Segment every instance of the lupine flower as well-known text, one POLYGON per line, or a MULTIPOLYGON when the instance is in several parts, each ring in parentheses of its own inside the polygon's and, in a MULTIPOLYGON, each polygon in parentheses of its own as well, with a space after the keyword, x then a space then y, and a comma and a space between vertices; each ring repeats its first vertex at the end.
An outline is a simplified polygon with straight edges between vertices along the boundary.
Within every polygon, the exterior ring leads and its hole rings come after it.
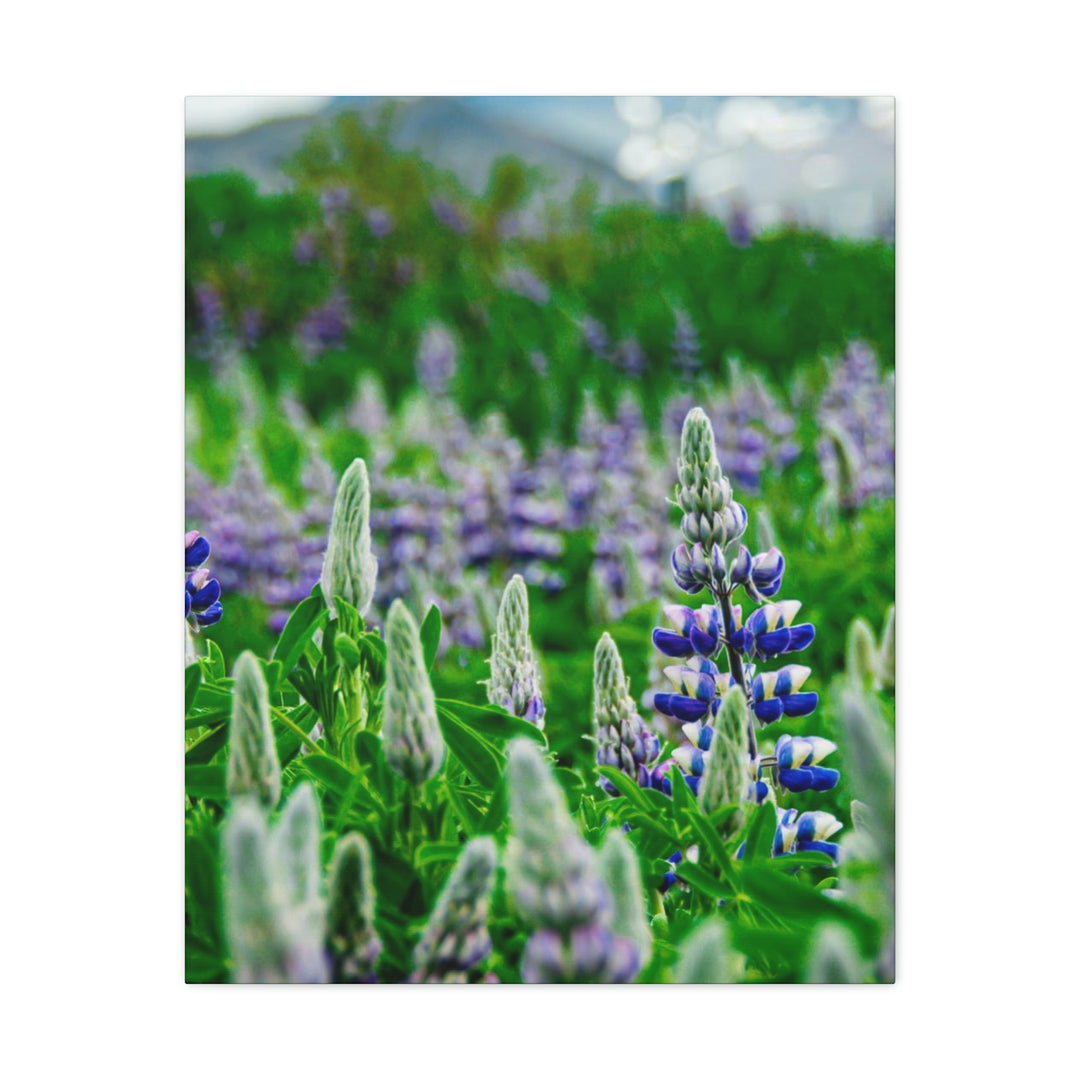
POLYGON ((783 810, 777 807, 778 822, 772 852, 774 856, 807 851, 823 852, 835 860, 839 851, 838 844, 827 842, 829 838, 844 826, 831 814, 824 811, 811 811, 800 814, 793 808, 783 810))
POLYGON ((850 984, 863 982, 863 963, 854 937, 849 929, 837 923, 826 923, 815 928, 808 952, 803 981, 812 984, 850 984))
POLYGON ((222 843, 224 928, 234 983, 284 983, 292 981, 289 966, 289 944, 285 928, 281 925, 270 856, 270 834, 264 811, 252 800, 241 800, 229 810, 223 829, 222 843))
POLYGON ((433 198, 430 203, 433 213, 438 221, 460 235, 468 232, 471 228, 471 222, 463 210, 444 196, 439 195, 433 198))
POLYGON ((244 651, 237 660, 233 672, 234 680, 231 719, 229 730, 229 756, 227 764, 227 791, 231 801, 247 795, 254 796, 268 810, 276 805, 281 793, 281 770, 271 725, 268 689, 260 664, 252 652, 244 651))
POLYGON ((637 854, 623 831, 618 829, 607 831, 598 853, 600 871, 612 895, 614 906, 612 929, 615 934, 635 943, 641 968, 648 964, 652 950, 652 938, 644 902, 644 893, 637 854))
POLYGON ((346 296, 340 290, 323 304, 311 310, 303 320, 298 329, 300 339, 310 354, 316 357, 329 349, 339 348, 344 344, 351 322, 351 316, 346 296))
MULTIPOLYGON (((594 676, 593 719, 597 746, 596 759, 598 764, 617 768, 642 786, 650 786, 652 769, 660 752, 659 737, 647 727, 637 711, 616 645, 606 631, 597 645, 594 656, 594 676)), ((604 777, 599 784, 610 794, 617 795, 617 789, 604 777)))
POLYGON ((768 604, 756 610, 749 616, 741 633, 742 649, 749 657, 770 660, 783 653, 805 649, 814 639, 815 631, 812 624, 792 624, 802 603, 793 600, 768 604))
POLYGON ((463 983, 478 980, 482 975, 482 966, 491 953, 492 943, 487 928, 489 901, 495 877, 497 855, 494 840, 487 835, 474 838, 466 845, 441 893, 413 955, 414 969, 409 981, 416 983, 463 983))
POLYGON ((338 488, 321 579, 322 594, 332 616, 336 617, 335 598, 340 597, 355 608, 362 617, 366 613, 374 596, 378 563, 371 550, 370 519, 370 489, 366 465, 362 459, 356 458, 346 471, 338 488))
POLYGON ((386 759, 395 773, 414 784, 421 784, 438 774, 444 761, 446 748, 438 722, 434 696, 415 620, 400 600, 395 600, 389 611, 385 628, 387 648, 386 675, 383 709, 383 736, 386 759))
POLYGON ((877 357, 866 343, 851 342, 841 360, 833 366, 828 384, 819 405, 818 422, 820 430, 826 434, 818 444, 818 457, 825 480, 836 493, 842 507, 855 508, 872 498, 890 498, 894 491, 895 448, 894 439, 893 388, 891 377, 881 378, 877 357))
POLYGON ((782 716, 799 717, 808 715, 816 709, 818 698, 817 692, 798 692, 811 673, 811 669, 801 665, 788 665, 774 672, 763 672, 754 676, 751 685, 754 714, 761 723, 771 723, 782 716))
POLYGON ((440 323, 433 323, 425 329, 421 338, 416 359, 416 367, 419 380, 427 391, 435 396, 441 396, 445 394, 456 369, 457 351, 454 338, 448 329, 440 323))
POLYGON ((508 778, 511 832, 506 858, 508 887, 520 915, 535 929, 526 946, 521 972, 524 982, 629 982, 641 967, 641 954, 633 941, 613 932, 613 898, 601 875, 596 854, 580 836, 567 809, 565 798, 538 749, 529 739, 518 738, 509 743, 508 778))
POLYGON ((542 281, 527 267, 521 266, 512 268, 504 273, 502 279, 502 286, 539 305, 544 305, 550 300, 550 291, 547 285, 542 281))
POLYGON ((785 565, 783 556, 777 548, 771 547, 767 552, 752 556, 746 545, 740 545, 739 552, 730 568, 730 578, 733 585, 742 584, 751 598, 757 603, 764 603, 780 591, 785 565))
POLYGON ((500 603, 490 661, 491 676, 487 683, 489 703, 502 707, 542 729, 545 708, 540 688, 538 669, 533 655, 529 632, 528 596, 524 580, 520 575, 514 575, 506 586, 500 603))
POLYGON ((601 322, 590 316, 585 316, 580 323, 583 338, 588 349, 597 359, 607 359, 610 346, 610 340, 601 322))
POLYGON ((221 586, 217 579, 210 578, 209 571, 203 565, 210 553, 210 543, 196 531, 185 533, 185 572, 187 576, 185 584, 185 619, 192 623, 195 629, 216 624, 222 618, 223 608, 220 602, 221 586))
POLYGON ((704 922, 691 933, 683 943, 674 973, 674 981, 679 984, 722 984, 738 982, 744 967, 743 958, 732 949, 727 925, 716 917, 704 922))
POLYGON ((677 374, 685 380, 691 381, 700 369, 699 346, 696 329, 688 313, 678 308, 675 312, 675 323, 672 364, 677 374))
MULTIPOLYGON (((662 654, 685 661, 663 669, 675 692, 654 692, 652 707, 682 723, 685 743, 672 752, 672 761, 681 769, 690 788, 710 811, 718 806, 766 801, 772 796, 765 774, 787 791, 827 790, 835 786, 840 774, 817 763, 836 747, 825 738, 780 736, 774 756, 764 756, 757 750, 756 725, 810 714, 817 707, 818 694, 802 691, 811 669, 792 664, 775 671, 757 671, 754 663, 807 647, 815 638, 812 624, 794 624, 801 604, 795 600, 768 602, 781 588, 785 565, 781 552, 775 546, 756 556, 739 541, 747 525, 747 514, 733 499, 730 482, 720 468, 711 425, 701 408, 687 414, 682 433, 676 501, 683 510, 682 533, 691 547, 679 545, 671 560, 677 584, 690 592, 707 588, 716 603, 695 609, 676 604, 663 608, 671 629, 655 628, 652 640, 662 654), (741 606, 730 603, 733 594, 741 585, 751 601, 763 604, 742 621, 741 606), (729 670, 722 672, 718 660, 726 652, 729 670), (725 557, 725 549, 738 546, 734 554, 725 557)), ((782 850, 791 850, 797 830, 786 843, 783 828, 777 833, 782 850)), ((805 833, 806 843, 824 842, 826 837, 805 833)), ((784 829, 795 820, 781 817, 784 829)))
POLYGON ((384 238, 394 232, 394 222, 390 213, 382 207, 373 207, 367 211, 365 218, 368 228, 375 237, 384 238))
POLYGON ((327 915, 327 947, 331 960, 333 981, 337 983, 370 983, 376 981, 376 966, 383 947, 374 925, 375 899, 370 848, 364 837, 358 833, 349 833, 339 839, 335 847, 329 875, 329 901, 327 915))
POLYGON ((837 746, 829 740, 818 737, 794 737, 782 734, 776 744, 776 754, 780 784, 795 793, 807 790, 822 791, 829 790, 835 786, 839 779, 839 771, 820 767, 817 763, 834 750, 837 746))
MULTIPOLYGON (((725 694, 715 725, 715 734, 706 749, 707 757, 699 789, 702 808, 707 814, 724 805, 742 805, 752 793, 747 790, 749 750, 746 701, 740 692, 725 694)), ((740 822, 738 815, 733 824, 736 828, 740 822)))
POLYGON ((319 808, 312 783, 305 782, 296 787, 285 804, 271 834, 270 852, 276 890, 280 900, 280 919, 286 928, 290 944, 290 966, 294 982, 326 982, 329 974, 324 946, 325 928, 325 910, 321 893, 320 826, 319 808))
POLYGON ((319 893, 319 826, 317 806, 311 786, 305 783, 296 790, 283 809, 279 821, 271 830, 264 811, 255 799, 244 797, 231 806, 224 825, 222 841, 223 859, 225 934, 232 965, 232 981, 238 983, 325 982, 328 974, 323 944, 323 911, 319 893))

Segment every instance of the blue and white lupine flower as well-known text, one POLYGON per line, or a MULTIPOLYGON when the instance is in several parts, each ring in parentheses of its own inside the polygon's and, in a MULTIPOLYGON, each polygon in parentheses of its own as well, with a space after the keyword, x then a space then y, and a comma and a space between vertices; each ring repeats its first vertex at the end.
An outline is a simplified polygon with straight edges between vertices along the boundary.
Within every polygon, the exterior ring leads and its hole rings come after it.
POLYGON ((203 566, 210 554, 210 544, 196 529, 185 534, 185 618, 194 630, 216 624, 222 617, 223 609, 220 599, 222 590, 219 580, 210 577, 210 571, 203 566))
POLYGON ((804 650, 815 638, 815 627, 810 623, 793 624, 802 602, 791 600, 777 603, 770 603, 754 611, 748 618, 738 638, 741 649, 748 657, 769 660, 788 652, 804 650))
MULTIPOLYGON (((594 695, 593 718, 597 746, 596 759, 598 764, 617 768, 644 787, 652 786, 652 770, 660 751, 660 738, 648 728, 638 713, 617 647, 606 631, 597 645, 594 656, 594 695)), ((599 783, 610 794, 617 795, 617 789, 605 777, 599 783)))
POLYGON ((840 778, 837 770, 822 767, 817 763, 837 748, 835 743, 820 737, 795 737, 784 734, 778 739, 775 753, 780 784, 792 792, 801 792, 806 790, 825 791, 834 788, 840 778))
POLYGON ((811 811, 800 814, 795 808, 782 809, 777 807, 778 822, 773 845, 773 856, 777 857, 787 854, 810 851, 824 852, 834 860, 838 857, 839 849, 837 844, 829 842, 829 838, 842 829, 842 824, 830 813, 823 811, 811 811))
MULTIPOLYGON (((818 764, 836 746, 823 738, 781 736, 774 756, 758 752, 756 725, 812 714, 818 703, 818 694, 803 690, 811 669, 794 663, 773 671, 757 670, 756 663, 807 648, 815 638, 814 625, 794 622, 802 605, 797 600, 774 600, 782 585, 786 560, 775 545, 755 556, 740 540, 748 524, 745 510, 732 498, 731 483, 720 468, 711 424, 701 408, 689 411, 683 425, 675 502, 683 509, 682 532, 686 542, 676 548, 671 560, 676 583, 692 594, 706 588, 715 602, 695 609, 677 604, 663 609, 671 628, 655 628, 652 640, 662 654, 683 661, 664 670, 675 692, 653 692, 651 705, 660 713, 682 723, 685 742, 671 757, 696 795, 707 776, 709 806, 764 802, 773 797, 769 781, 790 792, 825 791, 837 785, 839 773, 818 764), (745 740, 719 734, 725 702, 736 703, 747 733, 745 740), (739 586, 758 607, 743 621, 741 607, 731 601, 739 586), (728 671, 721 671, 719 657, 726 654, 728 671)), ((660 789, 670 791, 670 782, 654 767, 660 789)))
POLYGON ((745 545, 740 545, 739 552, 730 568, 730 579, 733 584, 740 584, 744 586, 749 596, 757 603, 764 603, 780 591, 785 565, 784 555, 774 546, 766 552, 753 556, 745 545))
POLYGON ((808 715, 816 709, 819 695, 815 692, 799 692, 811 673, 811 668, 801 665, 787 665, 777 671, 756 673, 751 682, 752 706, 754 714, 761 723, 770 723, 786 716, 794 718, 808 715))

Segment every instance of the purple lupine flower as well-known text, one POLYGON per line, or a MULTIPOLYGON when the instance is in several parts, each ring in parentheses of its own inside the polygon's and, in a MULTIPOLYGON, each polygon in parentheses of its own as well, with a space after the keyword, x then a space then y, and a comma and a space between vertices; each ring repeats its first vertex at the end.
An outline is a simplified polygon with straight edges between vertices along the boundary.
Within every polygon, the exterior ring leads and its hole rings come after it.
POLYGON ((827 484, 837 493, 840 504, 847 508, 856 508, 872 498, 892 498, 895 489, 894 396, 892 375, 881 377, 876 353, 865 343, 853 342, 833 369, 818 409, 818 423, 824 434, 817 448, 820 465, 827 484))
POLYGON ((438 195, 431 199, 431 208, 437 220, 452 231, 460 235, 467 233, 471 230, 472 224, 466 213, 457 205, 444 196, 438 195))
POLYGON ((541 306, 547 304, 550 298, 550 291, 547 285, 530 269, 524 266, 518 266, 507 270, 500 279, 503 287, 541 306))
POLYGON ((299 338, 311 355, 317 356, 329 349, 338 348, 344 344, 351 321, 348 305, 345 295, 339 290, 326 302, 310 311, 299 326, 299 338))
POLYGON ((672 348, 673 353, 672 364, 677 374, 686 381, 691 381, 699 372, 701 365, 699 356, 700 348, 694 323, 687 312, 681 309, 675 309, 675 327, 672 348))
POLYGON ((427 391, 437 397, 444 396, 455 372, 457 364, 457 349, 455 339, 447 327, 440 323, 433 323, 426 327, 421 337, 416 360, 416 367, 419 380, 427 391))
POLYGON ((296 262, 302 265, 311 264, 318 256, 318 243, 315 235, 311 230, 306 230, 297 237, 293 250, 293 256, 296 262))
POLYGON ((392 216, 386 209, 379 207, 372 207, 366 213, 365 218, 368 228, 376 238, 384 238, 392 234, 394 230, 394 222, 392 216))
POLYGON ((224 302, 218 289, 211 284, 203 282, 195 286, 194 297, 200 332, 208 339, 214 339, 224 330, 225 312, 224 302))

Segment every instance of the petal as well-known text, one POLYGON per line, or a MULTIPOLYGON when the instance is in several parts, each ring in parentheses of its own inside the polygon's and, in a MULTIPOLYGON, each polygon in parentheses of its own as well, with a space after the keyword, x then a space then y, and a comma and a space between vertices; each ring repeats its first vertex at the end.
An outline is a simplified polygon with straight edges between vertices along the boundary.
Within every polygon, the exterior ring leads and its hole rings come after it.
POLYGON ((779 719, 783 714, 783 703, 781 699, 774 698, 753 703, 753 711, 758 720, 764 723, 771 723, 779 719))
POLYGON ((693 654, 693 646, 687 638, 672 631, 659 628, 655 628, 653 632, 653 642, 656 648, 667 656, 676 657, 687 657, 693 654))
POLYGON ((784 714, 790 717, 800 717, 809 715, 816 709, 818 702, 818 695, 815 691, 788 695, 782 699, 784 714))
POLYGON ((195 539, 191 545, 185 551, 185 571, 191 571, 200 566, 208 557, 210 553, 210 545, 206 538, 200 536, 195 539))
POLYGON ((197 622, 203 626, 209 626, 213 625, 219 621, 223 613, 223 609, 220 602, 215 602, 204 612, 197 612, 195 616, 197 622))

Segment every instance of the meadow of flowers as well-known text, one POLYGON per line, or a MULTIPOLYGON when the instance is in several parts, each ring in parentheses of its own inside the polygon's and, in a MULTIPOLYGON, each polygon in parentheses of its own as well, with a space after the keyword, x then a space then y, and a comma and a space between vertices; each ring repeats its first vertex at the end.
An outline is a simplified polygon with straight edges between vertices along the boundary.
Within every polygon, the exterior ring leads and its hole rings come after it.
POLYGON ((241 174, 191 178, 187 193, 187 431, 185 571, 186 966, 189 982, 537 983, 890 982, 894 977, 894 538, 893 249, 884 242, 847 242, 792 227, 754 236, 703 215, 670 216, 641 206, 601 207, 585 184, 565 203, 543 201, 539 178, 512 158, 499 162, 479 199, 347 114, 313 135, 289 166, 290 191, 266 196, 241 174))

